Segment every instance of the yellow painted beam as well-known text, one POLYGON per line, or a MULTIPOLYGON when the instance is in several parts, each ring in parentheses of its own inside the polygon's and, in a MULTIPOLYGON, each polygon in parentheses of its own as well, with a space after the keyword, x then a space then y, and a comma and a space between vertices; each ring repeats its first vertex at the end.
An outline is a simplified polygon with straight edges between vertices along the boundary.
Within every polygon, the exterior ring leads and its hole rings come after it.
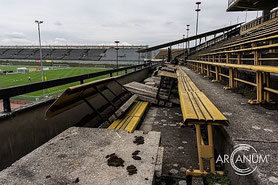
POLYGON ((265 41, 273 39, 277 39, 278 37, 278 35, 273 35, 275 36, 271 36, 267 37, 254 40, 246 41, 241 43, 229 45, 227 46, 214 49, 211 50, 214 51, 235 47, 235 46, 239 46, 252 43, 258 42, 265 41))
POLYGON ((274 66, 270 66, 254 65, 236 64, 216 63, 218 62, 210 62, 195 60, 188 60, 188 62, 197 63, 207 64, 215 66, 226 67, 230 67, 240 69, 245 69, 254 71, 267 72, 274 73, 278 73, 278 67, 274 66))
POLYGON ((261 46, 255 47, 253 47, 241 49, 234 50, 222 51, 211 53, 207 53, 199 55, 199 56, 203 56, 212 55, 219 54, 232 53, 241 52, 250 51, 254 51, 266 49, 278 48, 278 44, 270 44, 268 45, 261 46))

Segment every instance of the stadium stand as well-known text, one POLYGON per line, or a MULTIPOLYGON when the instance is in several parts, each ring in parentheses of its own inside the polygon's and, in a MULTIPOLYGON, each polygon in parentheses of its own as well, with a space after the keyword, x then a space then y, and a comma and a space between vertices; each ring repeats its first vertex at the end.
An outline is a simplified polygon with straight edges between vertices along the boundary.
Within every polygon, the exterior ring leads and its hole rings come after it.
MULTIPOLYGON (((64 57, 69 51, 65 49, 61 49, 57 50, 59 49, 54 49, 52 52, 50 57, 54 59, 60 60, 64 58, 64 57)), ((47 50, 45 53, 47 54, 43 54, 43 58, 44 57, 48 54, 47 50)))
POLYGON ((84 54, 86 50, 80 49, 74 49, 76 50, 71 50, 70 54, 64 57, 63 59, 66 60, 78 60, 82 57, 83 57, 84 54))
POLYGON ((278 94, 275 83, 270 83, 271 77, 276 77, 278 62, 278 54, 277 52, 278 44, 277 40, 278 36, 278 18, 276 17, 273 19, 265 22, 252 28, 247 29, 239 35, 214 46, 208 48, 189 57, 188 64, 190 68, 201 73, 213 78, 215 82, 225 78, 228 79, 228 86, 224 89, 237 88, 240 83, 246 84, 256 88, 256 100, 250 99, 249 103, 253 104, 258 103, 270 102, 270 93, 278 94), (244 75, 246 70, 253 71, 256 77, 252 79, 248 78, 244 75))
POLYGON ((107 50, 103 49, 90 49, 86 51, 85 52, 84 54, 81 58, 81 60, 88 60, 99 61, 101 57, 101 54, 105 52, 107 50))
MULTIPOLYGON (((93 47, 84 47, 78 48, 80 47, 66 46, 54 46, 50 47, 43 47, 42 54, 43 60, 73 60, 79 61, 77 60, 88 61, 116 61, 116 51, 113 47, 109 46, 93 47)), ((30 46, 26 47, 22 46, 7 47, 3 46, 0 49, 0 59, 6 59, 29 60, 40 60, 40 55, 39 48, 30 46)), ((145 48, 148 46, 121 46, 119 50, 119 61, 127 61, 131 62, 138 61, 139 55, 137 52, 138 48, 145 48)), ((140 55, 140 60, 146 59, 145 55, 140 55)), ((149 59, 151 55, 150 53, 149 57, 149 59)))
MULTIPOLYGON (((124 49, 119 49, 119 60, 124 61, 138 61, 138 58, 139 56, 135 49, 129 48, 122 48, 124 49)), ((111 61, 115 60, 116 56, 116 50, 112 47, 110 47, 104 54, 101 58, 100 60, 103 61, 111 61)), ((143 57, 142 55, 141 57, 143 57)))
MULTIPOLYGON (((277 10, 273 10, 270 18, 260 17, 258 22, 251 22, 241 26, 237 24, 141 50, 136 53, 137 48, 127 47, 116 51, 114 47, 76 48, 45 48, 44 59, 65 60, 109 61, 115 60, 117 55, 121 61, 138 61, 140 54, 168 47, 167 51, 162 49, 155 58, 162 58, 167 60, 148 61, 143 64, 93 73, 0 89, 0 96, 3 102, 3 114, 0 126, 0 143, 4 150, 0 154, 9 160, 0 161, 0 167, 5 168, 0 174, 0 184, 51 184, 55 183, 104 184, 199 184, 277 184, 277 138, 277 105, 273 101, 274 95, 278 101, 278 31, 277 10), (66 84, 79 81, 80 84, 69 87, 59 96, 21 109, 25 111, 12 111, 10 99, 16 96, 48 88, 66 84), (196 46, 184 50, 172 49, 172 46, 196 40, 196 46), (255 98, 251 98, 240 91, 241 87, 251 90, 255 98), (101 77, 106 75, 111 77, 85 82, 89 78, 101 77), (228 164, 218 159, 222 156, 227 159, 228 164), (226 85, 223 89, 221 85, 211 82, 220 82, 226 85), (204 182, 196 181, 195 177, 201 177, 204 182), (238 161, 242 155, 247 161, 238 161), (260 106, 247 105, 252 104, 264 104, 260 106), (258 163, 260 156, 265 159, 258 163), (117 75, 122 70, 125 74, 117 75), (28 172, 39 172, 34 175, 28 172), (160 131, 156 135, 153 131, 160 131), (257 161, 253 161, 253 156, 257 161)), ((252 9, 264 0, 229 0, 230 9, 244 8, 240 3, 249 4, 252 9)), ((12 58, 29 54, 22 48, 3 48, 1 55, 12 58)), ((33 53, 38 54, 38 49, 33 53)))
POLYGON ((33 55, 35 51, 32 49, 22 49, 18 54, 16 58, 20 59, 24 58, 22 59, 26 58, 29 58, 29 56, 33 55))
MULTIPOLYGON (((155 59, 166 59, 168 54, 167 52, 167 48, 166 50, 164 49, 163 49, 159 51, 155 57, 155 59)), ((177 49, 172 49, 172 57, 174 58, 185 51, 178 49, 177 49)))
POLYGON ((4 52, 3 53, 0 57, 3 58, 15 58, 19 52, 20 51, 22 50, 20 49, 15 49, 11 50, 9 49, 4 52))

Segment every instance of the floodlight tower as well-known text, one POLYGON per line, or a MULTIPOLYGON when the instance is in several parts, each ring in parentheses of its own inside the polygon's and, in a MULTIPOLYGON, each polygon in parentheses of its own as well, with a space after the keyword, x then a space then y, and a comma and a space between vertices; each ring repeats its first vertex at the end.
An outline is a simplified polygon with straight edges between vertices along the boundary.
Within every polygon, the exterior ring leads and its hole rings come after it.
MULTIPOLYGON (((189 36, 189 32, 190 28, 189 30, 190 25, 187 25, 187 30, 186 28, 187 34, 187 40, 189 36)), ((189 49, 190 45, 189 47, 190 42, 188 40, 187 43, 187 47, 186 45, 187 49, 188 54, 189 53, 189 49)))
MULTIPOLYGON (((141 55, 140 57, 140 52, 138 52, 138 66, 140 63, 140 59, 141 55)), ((138 49, 139 50, 141 50, 140 46, 138 49)))
MULTIPOLYGON (((115 41, 114 41, 116 45, 116 49, 115 47, 116 51, 116 62, 117 70, 119 66, 118 65, 118 51, 119 49, 118 44, 121 42, 117 40, 115 41)), ((117 72, 117 77, 118 75, 118 70, 117 72)))
MULTIPOLYGON (((40 24, 41 24, 44 22, 42 21, 35 20, 35 24, 36 22, 38 26, 38 36, 39 40, 40 54, 41 71, 41 76, 43 82, 44 80, 44 75, 43 68, 42 53, 41 39, 40 30, 40 24)), ((43 98, 45 95, 45 89, 43 89, 43 98)))
MULTIPOLYGON (((194 10, 197 12, 197 16, 196 27, 196 36, 198 33, 198 29, 199 15, 200 10, 201 12, 200 6, 201 2, 196 2, 197 7, 198 8, 194 10)), ((196 39, 195 46, 197 46, 197 37, 196 39)))
MULTIPOLYGON (((183 42, 183 48, 184 58, 185 56, 185 42, 183 42)), ((183 39, 185 39, 185 35, 183 33, 183 39)))

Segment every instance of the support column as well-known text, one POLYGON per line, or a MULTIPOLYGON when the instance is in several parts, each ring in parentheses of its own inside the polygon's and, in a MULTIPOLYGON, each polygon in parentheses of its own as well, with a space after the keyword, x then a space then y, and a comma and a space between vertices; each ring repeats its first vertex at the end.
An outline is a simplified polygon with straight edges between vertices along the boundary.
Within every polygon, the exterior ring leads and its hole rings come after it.
POLYGON ((234 72, 233 68, 229 68, 229 87, 232 88, 234 87, 234 79, 233 81, 234 76, 234 72))
MULTIPOLYGON (((219 73, 222 73, 222 69, 219 65, 219 73)), ((222 76, 219 75, 219 80, 221 81, 222 80, 222 76)))
MULTIPOLYGON (((264 73, 263 74, 263 87, 269 87, 270 81, 270 73, 266 72, 264 73)), ((270 99, 269 92, 264 90, 263 91, 264 96, 264 100, 266 103, 270 103, 270 99)))
POLYGON ((233 68, 229 68, 229 85, 223 88, 226 90, 234 88, 234 69, 233 68))
POLYGON ((212 82, 220 82, 220 81, 219 78, 220 80, 219 76, 220 78, 219 71, 219 67, 217 66, 215 66, 215 80, 212 80, 212 82))
POLYGON ((240 53, 238 53, 237 56, 237 64, 241 64, 241 58, 242 54, 240 53))
POLYGON ((9 98, 5 98, 4 100, 3 98, 3 103, 4 113, 12 112, 11 111, 10 99, 9 98))
POLYGON ((202 140, 201 136, 202 138, 201 133, 201 129, 199 124, 196 124, 196 129, 197 145, 198 154, 199 166, 200 172, 204 172, 204 167, 203 160, 201 154, 201 149, 202 141, 200 140, 202 140))
MULTIPOLYGON (((234 71, 234 75, 233 73, 235 79, 236 78, 238 77, 238 69, 235 68, 234 71)), ((234 80, 233 79, 234 88, 237 88, 238 86, 238 81, 234 80)))
POLYGON ((212 173, 215 173, 216 172, 215 167, 214 151, 213 136, 212 127, 213 126, 209 124, 207 125, 208 137, 208 145, 211 153, 210 160, 210 168, 212 169, 210 169, 212 173))
POLYGON ((261 57, 261 52, 257 50, 255 51, 254 52, 254 65, 260 65, 260 60, 259 60, 261 57))
POLYGON ((230 53, 227 53, 226 56, 226 63, 230 63, 230 53))
POLYGON ((262 72, 256 72, 256 76, 257 92, 257 103, 261 103, 263 100, 263 76, 262 72))

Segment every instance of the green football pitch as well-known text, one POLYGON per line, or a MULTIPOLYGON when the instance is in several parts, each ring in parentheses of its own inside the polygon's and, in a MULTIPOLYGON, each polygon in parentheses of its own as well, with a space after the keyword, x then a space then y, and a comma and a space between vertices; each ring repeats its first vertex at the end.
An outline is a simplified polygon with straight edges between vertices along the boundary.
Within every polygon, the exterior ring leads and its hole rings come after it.
MULTIPOLYGON (((41 72, 39 71, 33 71, 35 72, 31 72, 24 74, 16 74, 0 75, 0 87, 2 88, 20 85, 32 83, 41 81, 41 72), (32 80, 29 80, 29 76, 30 78, 32 80)), ((65 77, 73 76, 90 73, 106 70, 108 70, 109 69, 87 68, 67 68, 63 69, 56 69, 52 70, 44 71, 44 75, 46 78, 46 80, 50 80, 57 79, 65 77)), ((68 87, 80 84, 79 82, 76 82, 68 84, 59 86, 47 89, 45 89, 45 95, 47 96, 51 96, 59 94, 65 90, 68 87)), ((42 90, 30 93, 16 97, 15 97, 11 99, 23 100, 27 100, 34 101, 39 98, 40 100, 43 96, 43 92, 42 90)), ((1 71, 10 70, 17 71, 15 70, 21 66, 0 66, 1 71)), ((102 76, 90 79, 84 81, 85 83, 91 81, 102 78, 108 77, 110 75, 105 75, 103 76, 102 76)), ((31 71, 36 69, 36 67, 27 67, 31 71)))

